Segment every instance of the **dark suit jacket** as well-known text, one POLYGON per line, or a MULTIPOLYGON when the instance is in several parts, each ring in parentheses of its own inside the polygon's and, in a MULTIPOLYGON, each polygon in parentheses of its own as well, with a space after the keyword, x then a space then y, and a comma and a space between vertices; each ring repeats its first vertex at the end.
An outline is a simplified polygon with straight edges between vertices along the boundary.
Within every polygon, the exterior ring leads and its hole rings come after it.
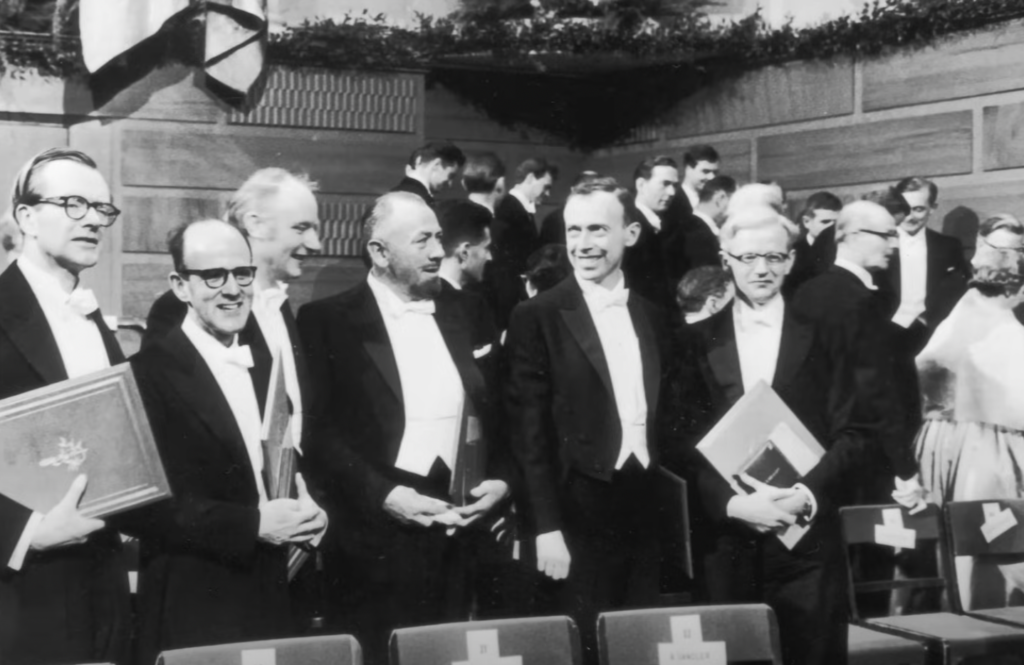
POLYGON ((720 246, 718 237, 708 226, 704 220, 693 213, 685 219, 680 230, 676 235, 677 239, 669 251, 670 256, 682 255, 682 266, 674 271, 680 273, 675 283, 687 272, 695 267, 721 265, 720 246))
MULTIPOLYGON (((271 546, 258 540, 260 518, 258 490, 245 444, 229 405, 207 364, 180 327, 132 358, 132 364, 174 497, 171 501, 142 510, 126 519, 122 527, 140 538, 141 551, 139 601, 141 662, 152 662, 158 652, 165 649, 272 638, 284 635, 291 628, 287 588, 287 549, 282 546, 271 546)), ((265 403, 271 359, 253 349, 255 366, 250 370, 259 404, 265 403)))
POLYGON ((791 299, 803 284, 826 271, 834 263, 835 255, 834 227, 830 227, 822 231, 813 245, 807 242, 806 236, 800 238, 794 245, 795 258, 793 266, 783 285, 783 293, 787 298, 791 299))
POLYGON ((495 209, 495 216, 491 226, 493 259, 487 267, 486 277, 497 322, 500 328, 505 329, 512 309, 525 297, 525 290, 520 277, 525 272, 528 256, 540 246, 538 233, 533 215, 527 212, 520 201, 515 196, 507 195, 495 209))
MULTIPOLYGON (((188 305, 177 298, 172 290, 168 290, 155 301, 147 317, 146 329, 143 335, 141 347, 143 351, 156 344, 172 332, 179 329, 181 324, 188 312, 188 305)), ((289 302, 285 301, 280 308, 288 331, 294 356, 299 389, 305 410, 311 398, 308 366, 305 354, 302 350, 294 315, 289 302)), ((250 314, 245 327, 239 334, 239 344, 250 346, 255 358, 272 359, 269 347, 255 316, 250 314)), ((261 379, 265 385, 269 380, 271 364, 258 363, 260 370, 266 375, 261 379)), ((308 427, 304 420, 303 437, 308 434, 308 427)))
MULTIPOLYGON (((596 328, 575 276, 521 304, 514 312, 506 343, 510 373, 507 384, 507 410, 511 421, 512 447, 525 479, 527 520, 539 534, 564 529, 559 496, 562 485, 572 472, 609 482, 615 470, 622 434, 608 366, 596 328)), ((661 384, 661 367, 665 344, 661 314, 648 302, 631 292, 628 307, 640 347, 648 415, 648 439, 652 465, 657 464, 659 453, 657 431, 661 384)))
POLYGON ((566 245, 566 233, 564 215, 564 206, 561 206, 547 215, 542 222, 538 246, 542 246, 550 244, 557 244, 566 245))
POLYGON ((389 192, 399 192, 399 191, 411 193, 421 197, 427 204, 432 206, 435 201, 434 197, 423 183, 418 180, 406 176, 394 187, 389 192))
MULTIPOLYGON (((909 332, 912 337, 908 351, 914 355, 922 349, 936 328, 949 314, 966 291, 971 269, 965 257, 962 245, 958 239, 928 229, 924 229, 927 251, 926 286, 924 326, 915 331, 912 325, 909 332)), ((880 286, 890 291, 894 310, 899 306, 901 294, 901 270, 899 253, 894 251, 880 286)))
MULTIPOLYGON (((0 625, 0 663, 123 661, 127 655, 130 615, 127 571, 117 533, 109 528, 92 535, 86 544, 64 547, 43 553, 29 552, 20 572, 11 571, 5 567, 33 511, 0 495, 0 625)), ((0 275, 0 399, 66 380, 67 374, 54 337, 43 312, 16 262, 0 275)), ((92 317, 100 331, 111 365, 125 361, 115 338, 97 311, 92 317)))
POLYGON ((642 228, 636 244, 626 250, 623 263, 623 270, 626 276, 626 285, 631 291, 636 292, 655 305, 668 312, 675 310, 675 287, 681 277, 686 265, 685 244, 681 222, 667 214, 659 215, 662 221, 661 231, 656 231, 644 214, 637 210, 632 219, 642 228))
POLYGON ((806 283, 798 292, 793 303, 794 309, 817 324, 832 365, 847 365, 856 383, 856 390, 864 403, 865 413, 875 422, 885 456, 880 462, 883 475, 897 475, 909 479, 917 470, 910 443, 919 422, 919 406, 915 407, 917 398, 916 373, 904 367, 914 359, 899 355, 896 340, 897 326, 891 322, 890 306, 883 293, 870 290, 851 272, 834 265, 828 271, 806 283), (913 386, 905 383, 913 376, 913 386))
MULTIPOLYGON (((403 398, 398 369, 381 311, 366 281, 341 294, 305 305, 299 311, 298 326, 309 360, 314 399, 305 412, 312 429, 302 460, 307 479, 322 490, 332 525, 327 537, 338 535, 330 544, 344 553, 360 557, 381 557, 398 553, 380 551, 392 532, 402 527, 382 511, 385 498, 397 486, 402 485, 437 496, 436 488, 421 477, 394 467, 405 427, 403 398)), ((448 287, 436 301, 435 320, 463 382, 468 397, 485 424, 495 406, 473 352, 489 345, 488 334, 475 331, 460 295, 448 287)), ((498 465, 500 457, 488 459, 492 465, 498 465)), ((502 476, 500 468, 491 476, 502 476)))

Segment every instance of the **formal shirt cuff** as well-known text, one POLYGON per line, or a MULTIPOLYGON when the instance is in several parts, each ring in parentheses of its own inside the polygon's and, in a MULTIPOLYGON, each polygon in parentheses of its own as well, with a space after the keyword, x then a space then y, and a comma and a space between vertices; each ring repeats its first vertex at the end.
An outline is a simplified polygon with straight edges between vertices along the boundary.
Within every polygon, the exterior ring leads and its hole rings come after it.
POLYGON ((43 514, 37 512, 33 512, 27 523, 7 565, 11 570, 20 571, 23 565, 35 533, 44 516, 43 514))
POLYGON ((808 487, 801 483, 796 483, 793 488, 804 493, 807 498, 810 505, 810 511, 807 517, 807 521, 813 521, 818 511, 818 505, 815 497, 812 491, 808 487))

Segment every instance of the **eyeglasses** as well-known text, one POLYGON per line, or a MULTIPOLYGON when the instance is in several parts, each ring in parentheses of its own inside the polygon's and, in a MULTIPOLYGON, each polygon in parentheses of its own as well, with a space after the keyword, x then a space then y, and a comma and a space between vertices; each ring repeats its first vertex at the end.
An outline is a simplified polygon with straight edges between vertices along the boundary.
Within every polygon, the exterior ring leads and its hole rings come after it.
POLYGON ((870 234, 890 240, 899 240, 899 233, 896 231, 886 232, 882 232, 866 229, 860 229, 855 232, 860 233, 866 233, 870 234))
POLYGON ((763 258, 770 265, 780 265, 786 262, 789 258, 789 254, 783 253, 774 253, 776 252, 762 254, 752 253, 747 253, 740 255, 736 255, 726 252, 730 257, 747 265, 752 265, 756 263, 758 259, 763 258))
POLYGON ((112 204, 104 202, 92 202, 80 196, 71 195, 58 197, 30 199, 32 206, 44 203, 63 207, 67 216, 72 220, 79 221, 85 218, 90 208, 96 210, 100 217, 99 226, 108 227, 114 224, 121 211, 112 204))
POLYGON ((257 270, 256 266, 242 266, 231 269, 217 268, 198 270, 183 269, 176 271, 181 275, 187 277, 196 276, 204 282, 210 289, 219 289, 226 285, 229 274, 233 276, 238 286, 243 287, 251 285, 254 280, 257 270))

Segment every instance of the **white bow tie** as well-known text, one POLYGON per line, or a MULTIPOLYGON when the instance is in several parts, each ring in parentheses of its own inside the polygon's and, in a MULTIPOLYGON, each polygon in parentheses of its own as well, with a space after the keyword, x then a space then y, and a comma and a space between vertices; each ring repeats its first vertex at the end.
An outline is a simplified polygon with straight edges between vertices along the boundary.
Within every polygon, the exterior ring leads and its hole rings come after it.
POLYGON ((75 288, 69 296, 67 303, 70 308, 76 313, 84 317, 87 317, 98 309, 99 307, 93 291, 83 288, 75 288))
POLYGON ((625 307, 628 305, 629 289, 620 289, 622 290, 608 291, 604 292, 598 291, 594 291, 586 295, 586 299, 598 312, 613 307, 625 307))
POLYGON ((246 369, 252 368, 254 363, 250 348, 249 346, 236 345, 234 346, 225 348, 222 357, 226 363, 246 369))
POLYGON ((255 296, 256 300, 261 303, 266 311, 274 311, 280 309, 283 304, 288 298, 287 291, 288 284, 280 284, 280 285, 257 292, 255 296))
POLYGON ((773 327, 774 323, 772 319, 766 311, 758 311, 750 310, 744 313, 743 321, 742 322, 745 328, 764 327, 769 328, 773 327))
POLYGON ((428 315, 433 315, 436 310, 434 300, 419 300, 415 301, 403 302, 400 307, 396 307, 392 313, 397 319, 407 314, 428 315))

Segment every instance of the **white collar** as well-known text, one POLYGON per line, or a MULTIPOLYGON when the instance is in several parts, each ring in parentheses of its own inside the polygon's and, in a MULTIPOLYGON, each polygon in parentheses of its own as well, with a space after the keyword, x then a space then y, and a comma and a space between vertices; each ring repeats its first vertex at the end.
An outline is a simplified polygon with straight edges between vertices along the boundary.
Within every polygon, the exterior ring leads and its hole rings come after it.
POLYGON ((873 291, 877 290, 877 286, 874 284, 873 275, 861 266, 855 264, 844 258, 836 257, 834 265, 850 272, 860 280, 866 288, 873 291))
POLYGON ((742 328, 746 328, 756 321, 766 323, 774 329, 781 329, 785 309, 784 300, 780 294, 778 294, 762 308, 755 309, 739 297, 734 298, 733 309, 734 316, 742 328))
POLYGON ((691 208, 695 208, 699 203, 699 192, 687 183, 684 182, 681 186, 681 188, 691 204, 691 208))
POLYGON ((535 203, 528 201, 522 193, 515 188, 508 193, 520 202, 528 213, 532 214, 536 214, 536 207, 535 203))
POLYGON ((927 230, 923 228, 916 234, 912 235, 908 233, 901 227, 897 227, 897 232, 899 236, 899 241, 900 247, 917 247, 925 245, 926 241, 925 238, 927 230))
POLYGON ((614 286, 610 289, 598 284, 595 282, 584 278, 574 271, 573 275, 577 281, 585 297, 600 297, 600 295, 610 293, 625 291, 624 276, 621 268, 617 270, 617 280, 614 286))
POLYGON ((289 284, 278 281, 273 286, 265 289, 260 287, 258 282, 254 282, 253 306, 257 306, 264 307, 268 310, 275 309, 279 309, 288 298, 287 292, 289 284))
POLYGON ((33 262, 28 256, 22 255, 15 261, 38 299, 45 299, 49 302, 58 302, 64 305, 70 299, 71 293, 66 291, 62 285, 59 278, 48 272, 33 262))
POLYGON ((405 301, 385 283, 374 275, 372 271, 368 274, 367 282, 385 319, 389 316, 398 319, 408 312, 426 313, 433 314, 435 306, 434 300, 405 301))
POLYGON ((461 291, 463 288, 461 284, 451 278, 447 275, 441 272, 440 277, 443 279, 454 288, 461 291))
POLYGON ((662 224, 661 218, 652 210, 644 204, 639 201, 639 199, 635 199, 635 207, 643 214, 648 221, 656 230, 660 231, 662 224))
POLYGON ((230 349, 238 347, 238 334, 235 335, 230 346, 226 346, 198 324, 193 318, 191 314, 187 314, 181 325, 182 331, 194 345, 200 354, 208 364, 212 361, 221 362, 230 349))
POLYGON ((434 192, 426 181, 422 179, 419 175, 411 170, 407 172, 406 176, 411 179, 415 180, 423 185, 428 193, 433 196, 434 192))
POLYGON ((704 212, 699 210, 695 210, 693 214, 703 220, 714 234, 717 238, 719 235, 720 230, 714 219, 704 212))

